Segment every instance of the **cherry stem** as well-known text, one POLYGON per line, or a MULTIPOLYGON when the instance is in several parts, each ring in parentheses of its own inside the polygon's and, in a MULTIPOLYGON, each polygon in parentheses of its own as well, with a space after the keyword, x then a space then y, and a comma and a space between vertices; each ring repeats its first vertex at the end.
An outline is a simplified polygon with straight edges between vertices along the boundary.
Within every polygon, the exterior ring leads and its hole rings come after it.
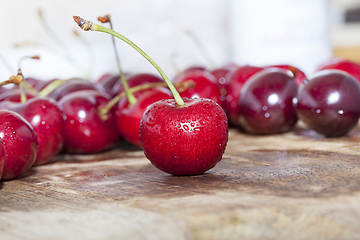
POLYGON ((59 86, 66 82, 67 80, 58 79, 54 81, 49 84, 40 91, 38 95, 41 97, 46 97, 52 92, 59 86))
MULTIPOLYGON (((99 109, 100 115, 104 120, 106 120, 108 116, 108 112, 124 97, 126 96, 126 92, 122 92, 111 99, 105 107, 99 105, 99 109)), ((168 84, 165 82, 155 82, 151 83, 147 83, 139 85, 136 86, 129 89, 129 90, 132 94, 135 92, 141 91, 152 88, 159 87, 168 87, 168 84)), ((184 91, 189 88, 191 88, 195 84, 193 80, 191 80, 191 79, 181 83, 177 83, 173 84, 176 88, 177 87, 180 92, 184 91)))
MULTIPOLYGON (((115 37, 113 35, 112 37, 112 41, 115 54, 118 67, 120 75, 120 78, 124 87, 125 92, 128 98, 130 105, 131 106, 135 104, 136 104, 137 100, 136 98, 130 90, 129 92, 129 86, 127 82, 123 71, 120 63, 120 59, 118 53, 115 41, 115 37)), ((108 22, 110 25, 111 30, 113 30, 113 26, 112 24, 110 15, 106 15, 105 17, 100 17, 97 19, 103 23, 108 22)))
POLYGON ((73 16, 73 17, 75 21, 79 26, 79 27, 85 31, 98 31, 110 34, 118 38, 128 44, 141 54, 144 57, 153 65, 163 78, 164 79, 173 95, 178 106, 184 106, 185 104, 183 100, 172 83, 163 71, 145 52, 132 42, 128 39, 122 35, 108 28, 95 24, 90 21, 87 21, 78 16, 73 16))
POLYGON ((215 68, 216 65, 210 56, 210 55, 207 50, 204 46, 204 45, 196 35, 192 31, 188 30, 186 32, 192 39, 195 44, 201 52, 205 58, 209 63, 212 68, 215 68))

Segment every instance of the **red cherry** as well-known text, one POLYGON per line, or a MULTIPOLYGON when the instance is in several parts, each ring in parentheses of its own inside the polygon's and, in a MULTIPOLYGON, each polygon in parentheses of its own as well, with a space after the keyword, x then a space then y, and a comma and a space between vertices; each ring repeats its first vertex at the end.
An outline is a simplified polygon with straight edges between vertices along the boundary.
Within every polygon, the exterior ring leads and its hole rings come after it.
POLYGON ((48 85, 53 82, 57 80, 58 79, 53 79, 49 80, 43 81, 38 81, 34 86, 34 87, 37 91, 41 91, 42 90, 48 85))
POLYGON ((209 99, 195 98, 197 99, 183 99, 186 105, 179 107, 173 99, 159 101, 149 106, 145 112, 141 120, 139 129, 141 145, 147 158, 159 169, 170 174, 177 175, 192 175, 201 174, 212 168, 221 160, 227 144, 228 138, 228 126, 226 114, 220 106, 215 102, 209 99))
POLYGON ((3 143, 1 139, 0 140, 0 181, 3 175, 4 168, 5 158, 5 152, 3 143))
POLYGON ((181 98, 207 98, 213 100, 221 106, 221 94, 220 89, 217 84, 217 80, 215 76, 210 73, 210 72, 202 70, 196 70, 189 72, 183 74, 185 75, 176 77, 173 81, 175 83, 182 83, 190 80, 193 82, 193 86, 180 93, 181 98))
POLYGON ((99 112, 99 106, 105 107, 110 99, 107 96, 95 90, 81 90, 83 91, 78 91, 68 94, 59 100, 58 104, 62 107, 65 115, 65 129, 64 150, 69 153, 85 154, 90 153, 94 153, 106 150, 114 146, 120 137, 116 127, 113 111, 109 111, 107 120, 102 118, 99 112))
POLYGON ((36 133, 37 139, 39 145, 34 166, 41 165, 48 163, 59 153, 62 148, 64 139, 64 124, 63 113, 56 101, 49 98, 34 97, 36 98, 29 99, 24 103, 16 103, 8 101, 4 101, 0 102, 0 108, 12 110, 18 113, 28 121, 36 133))
POLYGON ((360 86, 358 81, 352 76, 343 71, 337 70, 323 70, 313 75, 310 79, 300 86, 297 97, 297 113, 300 119, 310 128, 328 137, 335 137, 342 136, 349 132, 358 122, 360 114, 360 86))
POLYGON ((265 68, 248 65, 244 65, 236 68, 228 74, 227 79, 228 77, 228 82, 224 85, 225 93, 226 91, 225 99, 223 102, 223 106, 226 113, 231 124, 236 127, 240 127, 238 121, 239 114, 239 109, 238 104, 240 96, 241 89, 245 83, 251 76, 265 68))
POLYGON ((134 145, 141 147, 140 143, 139 134, 139 127, 141 118, 147 107, 153 103, 162 99, 168 99, 172 98, 172 94, 168 89, 164 88, 155 88, 133 93, 137 100, 136 104, 130 106, 127 97, 122 98, 119 102, 116 109, 116 120, 117 128, 121 136, 126 140, 134 145))
POLYGON ((290 130, 295 125, 298 120, 293 102, 296 97, 298 87, 293 78, 293 74, 288 71, 283 70, 279 68, 267 68, 252 76, 244 85, 240 94, 239 105, 240 113, 238 121, 241 127, 246 131, 253 134, 271 134, 282 133, 290 130))
POLYGON ((25 172, 32 166, 35 161, 38 145, 37 138, 35 133, 33 129, 27 121, 21 116, 17 113, 9 110, 1 109, 0 112, 0 137, 4 145, 5 155, 5 159, 3 175, 2 180, 8 180, 13 179, 18 177, 25 172))
POLYGON ((86 80, 80 79, 72 79, 70 80, 69 80, 57 87, 54 91, 49 94, 49 97, 54 99, 58 101, 63 97, 70 93, 82 90, 95 90, 100 92, 105 93, 105 90, 100 88, 101 87, 97 86, 92 82, 86 80))
POLYGON ((108 73, 107 73, 103 75, 96 81, 96 84, 99 84, 103 82, 103 81, 107 81, 108 79, 113 77, 116 76, 116 75, 108 73))
POLYGON ((328 69, 340 70, 344 71, 348 73, 354 77, 360 82, 360 65, 357 63, 349 60, 338 58, 334 58, 322 64, 317 68, 316 72, 323 70, 330 70, 328 69))
POLYGON ((211 71, 209 72, 212 74, 218 79, 217 83, 221 89, 225 86, 224 85, 228 83, 229 79, 228 80, 229 73, 235 70, 238 66, 234 63, 229 63, 219 68, 214 69, 211 71))
POLYGON ((286 65, 287 64, 283 65, 272 65, 265 68, 270 68, 274 67, 283 69, 288 70, 289 70, 293 73, 295 82, 298 86, 302 84, 302 83, 306 78, 306 76, 304 72, 297 68, 291 65, 286 65))
MULTIPOLYGON (((17 102, 21 102, 21 92, 19 88, 11 88, 13 89, 8 89, 8 90, 2 93, 0 93, 0 101, 6 101, 17 102)), ((27 99, 30 99, 36 97, 36 95, 37 94, 26 91, 25 94, 27 99)))
MULTIPOLYGON (((129 88, 130 88, 143 84, 151 83, 164 82, 164 80, 156 75, 147 73, 139 73, 141 74, 136 74, 129 77, 126 80, 128 84, 129 88)), ((114 85, 113 90, 114 90, 113 94, 114 96, 121 93, 125 91, 124 87, 121 80, 114 85)))

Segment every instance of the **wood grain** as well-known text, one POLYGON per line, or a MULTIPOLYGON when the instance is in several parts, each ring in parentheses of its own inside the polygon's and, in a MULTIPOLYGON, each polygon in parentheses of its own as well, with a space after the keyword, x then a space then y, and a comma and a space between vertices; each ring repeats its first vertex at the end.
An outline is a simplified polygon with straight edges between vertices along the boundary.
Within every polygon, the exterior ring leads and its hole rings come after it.
POLYGON ((241 133, 234 129, 230 131, 228 147, 222 161, 214 168, 202 175, 189 177, 175 177, 162 172, 153 167, 144 156, 142 151, 123 142, 116 148, 110 151, 94 155, 60 155, 50 164, 33 168, 20 179, 0 183, 0 239, 360 239, 360 130, 359 126, 343 138, 325 138, 299 123, 293 131, 288 133, 268 136, 254 136, 241 133))

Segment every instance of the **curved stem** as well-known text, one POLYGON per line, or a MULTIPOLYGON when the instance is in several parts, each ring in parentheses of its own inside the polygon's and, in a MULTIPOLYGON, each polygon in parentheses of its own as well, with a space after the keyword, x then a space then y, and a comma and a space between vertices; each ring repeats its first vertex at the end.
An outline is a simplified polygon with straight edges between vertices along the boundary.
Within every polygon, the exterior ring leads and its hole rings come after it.
POLYGON ((89 21, 86 21, 78 16, 74 16, 73 18, 82 29, 86 31, 90 30, 93 31, 97 31, 107 33, 112 35, 118 38, 128 44, 141 54, 144 57, 153 65, 163 78, 164 79, 173 95, 178 106, 184 106, 185 104, 183 100, 179 94, 174 86, 166 75, 161 68, 157 65, 155 61, 148 56, 145 52, 132 42, 128 39, 122 35, 110 29, 93 23, 89 21))

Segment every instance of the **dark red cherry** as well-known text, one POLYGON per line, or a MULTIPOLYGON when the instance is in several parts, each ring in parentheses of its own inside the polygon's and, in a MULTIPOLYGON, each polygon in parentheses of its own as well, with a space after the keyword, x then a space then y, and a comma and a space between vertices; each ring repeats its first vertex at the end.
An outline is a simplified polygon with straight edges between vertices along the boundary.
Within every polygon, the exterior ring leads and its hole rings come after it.
POLYGON ((70 93, 60 99, 58 103, 63 109, 65 116, 65 128, 64 151, 70 153, 84 154, 95 153, 106 150, 114 146, 119 138, 119 134, 117 130, 113 111, 110 111, 106 119, 101 116, 99 112, 99 106, 105 107, 109 101, 109 97, 106 95, 96 90, 83 90, 70 93))
POLYGON ((267 68, 274 67, 283 69, 288 70, 289 70, 293 73, 294 77, 295 84, 296 82, 298 86, 302 84, 302 83, 306 78, 306 77, 305 73, 298 68, 291 65, 283 64, 285 65, 272 65, 265 68, 267 68))
MULTIPOLYGON (((0 94, 0 101, 6 101, 17 102, 21 102, 21 92, 19 88, 13 88, 9 89, 6 89, 8 90, 0 94)), ((29 99, 33 98, 37 96, 38 95, 32 92, 26 91, 25 92, 26 98, 29 99)))
POLYGON ((357 123, 360 115, 360 86, 358 81, 352 76, 343 71, 337 70, 322 70, 315 74, 300 86, 297 97, 297 113, 299 118, 310 128, 328 137, 335 137, 342 136, 349 132, 357 123))
POLYGON ((36 156, 34 166, 41 165, 48 163, 59 153, 63 146, 64 134, 64 118, 62 110, 54 99, 47 98, 35 97, 30 99, 29 99, 24 103, 5 101, 0 101, 0 108, 12 110, 18 113, 28 121, 36 133, 37 139, 39 145, 36 156))
POLYGON ((242 128, 249 133, 254 134, 271 134, 282 133, 291 130, 298 120, 293 102, 296 97, 298 87, 293 78, 293 74, 291 72, 278 68, 269 68, 261 71, 252 76, 244 85, 241 90, 239 102, 240 115, 239 116, 239 123, 242 128))
POLYGON ((142 116, 148 106, 157 101, 164 99, 169 99, 173 97, 169 89, 160 87, 162 88, 157 88, 149 89, 142 91, 134 92, 134 96, 136 97, 137 101, 135 105, 129 105, 128 98, 126 97, 122 98, 119 102, 116 109, 116 120, 117 128, 121 136, 126 140, 136 146, 141 147, 140 143, 139 134, 139 127, 142 116))
POLYGON ((173 79, 173 83, 183 83, 188 81, 192 81, 191 87, 180 93, 180 97, 189 99, 196 98, 204 98, 211 99, 220 105, 222 104, 221 99, 221 94, 219 86, 217 85, 217 81, 216 77, 207 71, 201 70, 193 71, 185 73, 181 76, 179 76, 173 79))
POLYGON ((95 90, 100 92, 105 93, 105 90, 96 85, 92 82, 86 80, 80 79, 70 79, 56 88, 56 89, 49 94, 49 97, 54 99, 58 101, 63 97, 70 93, 83 90, 95 90))
POLYGON ((235 127, 239 127, 238 119, 239 115, 239 109, 238 104, 240 96, 241 89, 245 83, 251 76, 265 68, 255 66, 247 65, 243 65, 245 66, 240 66, 236 68, 229 72, 227 77, 228 81, 224 86, 225 92, 225 98, 223 102, 223 106, 228 118, 229 122, 235 127))
POLYGON ((221 90, 224 86, 224 85, 228 83, 229 79, 228 80, 229 74, 229 73, 235 70, 238 66, 234 63, 229 63, 219 68, 213 69, 213 70, 209 72, 214 75, 218 80, 217 82, 221 90))
POLYGON ((4 168, 5 158, 5 152, 3 143, 1 139, 0 140, 0 181, 3 175, 4 168))
POLYGON ((5 160, 2 180, 8 180, 13 179, 18 177, 24 173, 33 166, 34 161, 35 162, 38 145, 36 134, 31 126, 22 116, 17 113, 13 111, 4 109, 0 109, 0 137, 4 146, 5 154, 5 160))
POLYGON ((316 71, 326 70, 331 69, 338 70, 342 70, 348 73, 354 77, 360 82, 360 64, 350 60, 338 58, 333 58, 328 61, 323 63, 318 67, 316 71))
MULTIPOLYGON (((141 74, 137 74, 130 76, 128 76, 126 80, 129 87, 130 88, 143 84, 151 83, 164 82, 164 80, 158 76, 153 74, 145 73, 139 73, 141 74)), ((114 91, 113 94, 114 96, 121 93, 125 91, 124 87, 121 80, 120 80, 114 85, 113 90, 114 91)))
POLYGON ((52 80, 48 80, 38 81, 34 86, 34 87, 37 91, 41 91, 42 90, 48 85, 53 82, 57 80, 58 79, 50 79, 52 80))

